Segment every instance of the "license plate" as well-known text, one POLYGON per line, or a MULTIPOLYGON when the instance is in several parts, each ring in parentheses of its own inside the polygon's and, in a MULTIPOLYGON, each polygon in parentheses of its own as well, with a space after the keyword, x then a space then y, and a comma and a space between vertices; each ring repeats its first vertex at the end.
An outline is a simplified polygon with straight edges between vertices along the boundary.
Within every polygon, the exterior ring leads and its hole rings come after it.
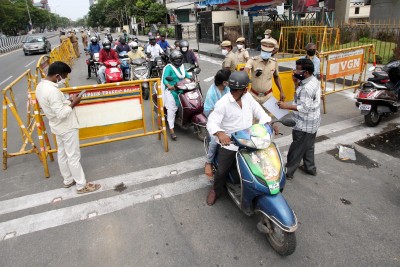
POLYGON ((360 104, 359 109, 362 110, 371 110, 371 105, 367 104, 360 104))
POLYGON ((273 191, 279 189, 279 183, 277 182, 273 183, 268 185, 268 186, 271 191, 273 191))
POLYGON ((120 72, 119 68, 111 68, 110 71, 111 73, 115 73, 120 72))
POLYGON ((188 93, 188 95, 189 99, 194 100, 192 99, 197 99, 199 95, 198 94, 197 92, 190 92, 192 93, 188 93))

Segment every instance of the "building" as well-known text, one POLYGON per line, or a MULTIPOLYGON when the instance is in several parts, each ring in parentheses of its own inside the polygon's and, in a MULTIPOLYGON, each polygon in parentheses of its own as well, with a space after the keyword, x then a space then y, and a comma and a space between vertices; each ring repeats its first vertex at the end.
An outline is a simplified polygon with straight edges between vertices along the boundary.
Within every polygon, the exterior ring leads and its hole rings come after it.
POLYGON ((350 24, 352 22, 356 23, 359 22, 369 21, 370 17, 371 1, 369 0, 351 0, 350 2, 349 15, 348 15, 350 24))
POLYGON ((166 7, 168 10, 169 14, 172 14, 175 19, 180 23, 193 23, 196 21, 194 1, 182 0, 167 0, 166 3, 166 7))
POLYGON ((90 6, 91 6, 98 3, 98 0, 89 0, 89 2, 90 6))
POLYGON ((32 0, 32 3, 34 7, 40 8, 45 10, 50 11, 50 6, 49 8, 48 1, 46 0, 41 0, 40 2, 34 3, 34 1, 32 0))
POLYGON ((371 0, 371 14, 370 18, 372 21, 387 20, 395 21, 398 23, 400 19, 400 1, 398 0, 371 0))

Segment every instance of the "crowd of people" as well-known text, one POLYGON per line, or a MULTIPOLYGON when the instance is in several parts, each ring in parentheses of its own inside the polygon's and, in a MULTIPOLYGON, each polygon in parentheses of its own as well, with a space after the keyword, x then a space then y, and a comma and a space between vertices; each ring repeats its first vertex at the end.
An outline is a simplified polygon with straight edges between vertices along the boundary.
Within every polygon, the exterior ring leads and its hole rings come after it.
MULTIPOLYGON (((320 108, 319 60, 316 54, 316 45, 311 43, 305 47, 306 55, 296 61, 296 65, 293 71, 293 82, 295 86, 295 95, 293 103, 285 102, 285 97, 279 77, 278 62, 275 56, 279 48, 277 41, 270 36, 270 30, 266 30, 260 45, 260 55, 251 58, 245 47, 246 40, 242 36, 236 40, 236 50, 234 54, 232 42, 226 40, 221 43, 221 52, 225 57, 220 70, 215 74, 214 82, 210 87, 204 100, 204 113, 208 118, 207 127, 210 137, 209 148, 206 156, 205 173, 213 181, 213 185, 207 196, 207 205, 213 205, 222 192, 226 175, 235 163, 235 157, 238 147, 231 143, 231 133, 251 127, 254 123, 271 123, 271 115, 262 104, 272 96, 272 78, 280 91, 278 106, 282 109, 292 110, 295 123, 292 133, 293 141, 289 149, 286 166, 286 178, 292 179, 297 168, 310 175, 317 175, 314 157, 314 148, 315 138, 321 121, 320 108), (213 173, 214 156, 218 150, 218 169, 213 173), (237 68, 238 64, 244 64, 244 69, 237 68), (252 78, 250 91, 249 86, 250 81, 249 74, 252 78)), ((78 124, 74 108, 82 100, 78 95, 66 100, 58 87, 72 70, 63 62, 55 62, 50 65, 47 77, 38 84, 36 91, 38 100, 50 123, 50 128, 57 138, 59 167, 64 180, 64 187, 76 186, 78 193, 92 192, 100 188, 99 184, 87 183, 80 162, 78 124)), ((117 40, 113 40, 111 35, 106 35, 101 47, 97 36, 91 36, 83 31, 81 38, 88 53, 100 53, 100 63, 110 58, 118 60, 118 52, 126 51, 131 60, 141 58, 158 56, 168 49, 173 49, 169 56, 170 61, 163 70, 162 84, 164 104, 167 110, 167 119, 172 140, 178 140, 174 130, 175 115, 179 105, 178 96, 182 92, 175 87, 176 83, 191 76, 182 65, 187 62, 198 66, 198 61, 187 41, 183 40, 175 43, 175 47, 171 47, 162 35, 158 41, 156 37, 150 35, 148 45, 142 46, 137 39, 129 38, 125 33, 117 40), (86 43, 90 36, 90 44, 86 43)), ((280 132, 274 124, 274 133, 280 132)), ((75 34, 70 32, 70 36, 60 38, 70 38, 75 34)), ((100 67, 99 74, 103 71, 100 67)))

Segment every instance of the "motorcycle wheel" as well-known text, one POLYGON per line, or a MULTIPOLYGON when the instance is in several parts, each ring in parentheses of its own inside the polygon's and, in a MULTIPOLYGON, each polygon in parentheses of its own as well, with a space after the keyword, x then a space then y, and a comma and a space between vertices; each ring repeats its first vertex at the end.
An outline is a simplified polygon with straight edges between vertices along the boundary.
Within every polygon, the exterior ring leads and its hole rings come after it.
POLYGON ((200 141, 204 142, 205 138, 209 137, 207 136, 209 135, 206 127, 198 126, 196 124, 195 128, 197 136, 197 137, 200 141))
POLYGON ((270 233, 266 234, 267 239, 271 246, 279 255, 284 256, 288 256, 294 253, 294 252, 296 248, 296 237, 294 232, 286 232, 281 229, 274 223, 270 221, 267 217, 263 216, 262 217, 262 223, 267 226, 269 222, 270 228, 271 226, 272 233, 270 233))
POLYGON ((365 122, 367 126, 374 127, 378 125, 381 119, 381 117, 378 113, 376 108, 373 108, 368 114, 364 116, 365 122))

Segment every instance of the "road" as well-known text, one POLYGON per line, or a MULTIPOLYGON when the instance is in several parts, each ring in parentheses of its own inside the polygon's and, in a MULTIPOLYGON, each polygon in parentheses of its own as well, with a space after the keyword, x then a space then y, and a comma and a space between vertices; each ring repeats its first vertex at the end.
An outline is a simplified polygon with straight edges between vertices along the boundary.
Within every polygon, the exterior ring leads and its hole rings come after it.
MULTIPOLYGON (((287 182, 284 194, 299 219, 299 227, 297 231, 297 248, 294 254, 285 258, 278 256, 267 243, 266 239, 256 228, 257 218, 244 215, 225 195, 212 207, 207 206, 205 200, 209 185, 203 173, 205 151, 192 130, 177 129, 178 141, 169 141, 170 152, 164 152, 160 141, 154 136, 130 140, 82 149, 82 163, 88 180, 102 183, 102 191, 87 195, 76 195, 74 188, 63 189, 57 162, 50 162, 51 178, 45 179, 38 158, 33 155, 9 159, 9 169, 1 172, 0 203, 0 266, 279 266, 400 266, 400 233, 397 226, 400 213, 400 187, 398 158, 356 145, 358 161, 348 162, 337 160, 337 144, 350 144, 384 130, 390 124, 393 128, 400 123, 399 115, 384 119, 379 127, 366 128, 349 92, 328 96, 328 114, 324 114, 316 147, 318 176, 312 177, 296 172, 295 179, 287 182), (112 188, 122 182, 128 187, 120 193, 112 188)), ((0 75, 0 83, 11 76, 16 77, 27 68, 32 68, 38 56, 25 57, 21 50, 0 57, 0 64, 7 67, 0 75)), ((220 68, 220 60, 203 56, 199 58, 202 71, 200 75, 203 91, 208 88, 216 71, 220 68)), ((86 80, 86 67, 83 55, 74 65, 70 81, 73 86, 95 83, 94 79, 86 80)), ((291 140, 290 129, 281 126, 283 135, 275 139, 285 157, 291 140)), ((9 147, 18 150, 20 140, 18 127, 13 127, 9 147)), ((24 110, 26 91, 20 89, 15 92, 20 113, 24 110)))

